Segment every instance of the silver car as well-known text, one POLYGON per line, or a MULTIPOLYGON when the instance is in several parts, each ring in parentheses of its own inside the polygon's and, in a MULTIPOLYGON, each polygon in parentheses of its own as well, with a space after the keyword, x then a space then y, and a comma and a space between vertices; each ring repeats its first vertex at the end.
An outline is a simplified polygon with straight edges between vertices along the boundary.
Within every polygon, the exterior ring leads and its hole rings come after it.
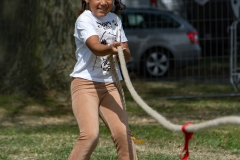
POLYGON ((170 70, 176 68, 180 68, 198 63, 200 59, 201 55, 201 49, 198 43, 198 34, 196 29, 184 19, 176 15, 171 12, 154 9, 148 9, 144 8, 142 9, 128 8, 120 12, 119 16, 122 21, 124 30, 126 35, 128 39, 128 43, 132 54, 132 58, 128 65, 128 69, 132 71, 136 71, 145 77, 162 77, 168 75, 170 70))

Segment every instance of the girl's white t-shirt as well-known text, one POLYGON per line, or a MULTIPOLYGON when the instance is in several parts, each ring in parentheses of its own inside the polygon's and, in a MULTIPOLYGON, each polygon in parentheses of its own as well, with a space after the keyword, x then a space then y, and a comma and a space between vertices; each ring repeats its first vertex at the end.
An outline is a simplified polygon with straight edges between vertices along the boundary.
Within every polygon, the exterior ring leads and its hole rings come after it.
MULTIPOLYGON (((92 12, 88 10, 86 10, 76 19, 74 34, 76 46, 76 53, 75 53, 77 61, 74 67, 73 72, 69 75, 72 77, 77 77, 93 81, 100 82, 115 82, 110 66, 110 62, 108 60, 108 56, 97 56, 93 53, 91 51, 85 44, 87 39, 91 36, 95 35, 99 36, 100 43, 108 45, 116 41, 124 42, 128 41, 122 28, 122 23, 119 17, 115 14, 110 12, 104 17, 98 17, 94 16, 92 12)), ((119 80, 122 80, 122 78, 119 67, 116 57, 114 57, 115 65, 119 80)))

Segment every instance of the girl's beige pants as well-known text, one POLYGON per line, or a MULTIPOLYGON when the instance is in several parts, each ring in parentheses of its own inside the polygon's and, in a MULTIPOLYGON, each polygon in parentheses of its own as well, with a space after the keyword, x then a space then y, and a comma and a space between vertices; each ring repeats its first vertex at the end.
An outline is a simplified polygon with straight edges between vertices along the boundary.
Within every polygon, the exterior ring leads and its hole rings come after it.
POLYGON ((110 130, 114 144, 115 144, 118 158, 118 160, 137 160, 135 145, 132 139, 131 131, 130 131, 128 123, 127 113, 122 104, 121 98, 117 88, 116 89, 115 83, 111 83, 95 82, 79 78, 73 78, 71 85, 72 107, 73 112, 80 130, 80 135, 69 157, 69 160, 89 160, 91 155, 93 151, 96 147, 98 142, 99 136, 99 116, 110 130))

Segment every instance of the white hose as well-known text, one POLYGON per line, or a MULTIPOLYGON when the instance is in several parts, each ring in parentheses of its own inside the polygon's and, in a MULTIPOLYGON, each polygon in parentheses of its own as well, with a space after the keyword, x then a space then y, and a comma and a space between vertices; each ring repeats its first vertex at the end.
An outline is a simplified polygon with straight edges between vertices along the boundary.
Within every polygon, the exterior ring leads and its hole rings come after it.
MULTIPOLYGON (((164 126, 166 128, 173 131, 182 131, 182 125, 178 125, 174 124, 169 121, 164 117, 160 114, 147 105, 137 93, 133 86, 129 77, 123 52, 121 46, 119 46, 118 49, 118 54, 122 71, 123 77, 124 75, 124 80, 130 93, 135 101, 141 106, 143 110, 144 110, 151 116, 155 119, 157 120, 157 122, 164 126)), ((238 116, 228 116, 224 117, 218 118, 215 119, 200 123, 196 124, 191 124, 186 127, 186 131, 190 133, 190 132, 194 132, 202 130, 219 126, 223 125, 232 124, 240 125, 240 117, 238 116)))

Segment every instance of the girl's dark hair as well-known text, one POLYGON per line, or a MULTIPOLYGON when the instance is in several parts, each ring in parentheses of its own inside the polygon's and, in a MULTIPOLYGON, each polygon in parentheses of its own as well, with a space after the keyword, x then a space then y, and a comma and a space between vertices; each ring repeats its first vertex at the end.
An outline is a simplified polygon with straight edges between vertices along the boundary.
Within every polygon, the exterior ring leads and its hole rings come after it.
MULTIPOLYGON (((114 0, 115 9, 114 7, 113 13, 116 13, 114 14, 118 13, 118 11, 126 9, 126 6, 120 1, 122 0, 114 0)), ((82 0, 82 7, 79 11, 77 15, 77 17, 84 12, 87 8, 87 4, 85 0, 82 0)))
POLYGON ((114 2, 115 8, 113 12, 116 14, 116 12, 117 14, 119 10, 123 10, 126 9, 126 5, 125 5, 120 1, 122 0, 115 0, 114 2))

